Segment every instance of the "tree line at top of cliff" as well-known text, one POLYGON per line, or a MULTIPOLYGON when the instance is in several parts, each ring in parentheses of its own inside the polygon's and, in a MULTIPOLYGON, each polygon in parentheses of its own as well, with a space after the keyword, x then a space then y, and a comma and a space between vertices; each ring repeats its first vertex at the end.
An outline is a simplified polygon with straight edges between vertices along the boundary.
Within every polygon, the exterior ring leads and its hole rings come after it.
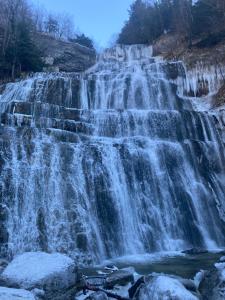
POLYGON ((164 0, 152 1, 136 0, 131 6, 129 12, 129 19, 125 24, 118 38, 118 43, 125 44, 146 44, 153 43, 158 38, 164 34, 171 33, 175 33, 180 35, 185 38, 190 48, 192 46, 193 40, 200 39, 199 46, 210 46, 215 44, 225 37, 225 0, 200 0, 196 1, 188 0, 164 0))
POLYGON ((32 6, 29 0, 0 0, 0 80, 4 78, 11 80, 19 76, 23 72, 31 72, 41 71, 43 67, 43 63, 42 58, 43 54, 39 48, 37 42, 39 34, 45 34, 57 39, 79 44, 89 48, 94 49, 93 42, 91 39, 83 34, 77 34, 74 29, 73 17, 65 13, 57 14, 48 13, 44 8, 32 6))

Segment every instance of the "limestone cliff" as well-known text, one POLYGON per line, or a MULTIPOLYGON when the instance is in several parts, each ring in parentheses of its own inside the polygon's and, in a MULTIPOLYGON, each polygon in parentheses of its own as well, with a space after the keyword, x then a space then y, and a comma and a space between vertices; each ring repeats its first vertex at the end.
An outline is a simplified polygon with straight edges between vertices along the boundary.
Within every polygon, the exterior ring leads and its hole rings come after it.
POLYGON ((91 49, 75 43, 61 40, 57 39, 45 34, 39 34, 36 38, 36 42, 41 52, 42 52, 44 61, 48 70, 53 71, 76 72, 80 72, 84 71, 90 67, 94 64, 96 59, 96 55, 95 51, 91 49))

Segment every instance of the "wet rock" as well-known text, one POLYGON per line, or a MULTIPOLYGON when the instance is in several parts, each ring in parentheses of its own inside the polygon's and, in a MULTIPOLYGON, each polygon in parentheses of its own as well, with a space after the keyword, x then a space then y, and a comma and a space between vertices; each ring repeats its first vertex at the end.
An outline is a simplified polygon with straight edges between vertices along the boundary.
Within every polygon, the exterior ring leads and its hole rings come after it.
POLYGON ((48 249, 48 243, 46 227, 45 218, 45 214, 42 208, 41 207, 38 211, 37 215, 37 219, 36 221, 39 234, 39 244, 41 248, 42 251, 47 251, 48 249))
POLYGON ((145 283, 140 289, 139 293, 136 299, 139 300, 159 300, 163 299, 172 300, 195 300, 200 299, 197 295, 186 289, 184 285, 178 279, 170 277, 171 276, 161 275, 151 275, 146 278, 145 283))
POLYGON ((0 299, 3 300, 35 300, 35 296, 30 292, 23 289, 15 289, 3 287, 0 287, 0 299))
POLYGON ((2 273, 7 266, 8 265, 8 261, 4 259, 0 259, 0 275, 2 273))
POLYGON ((107 300, 109 299, 105 293, 103 292, 97 292, 93 293, 84 300, 107 300))
POLYGON ((225 298, 225 263, 217 263, 213 269, 209 271, 205 272, 205 275, 199 286, 199 290, 204 300, 224 300, 225 298))
POLYGON ((142 286, 143 287, 145 283, 145 276, 143 276, 141 277, 133 284, 131 288, 129 288, 128 293, 129 293, 129 297, 132 299, 137 296, 142 286))
POLYGON ((129 270, 129 268, 125 269, 124 269, 116 271, 108 275, 105 282, 105 288, 107 289, 111 289, 116 285, 125 285, 130 282, 133 283, 134 281, 134 279, 133 270, 129 270))
POLYGON ((193 248, 186 250, 182 251, 182 253, 191 255, 195 255, 208 253, 208 250, 200 248, 193 248))
POLYGON ((3 273, 1 277, 5 284, 4 285, 9 287, 24 288, 22 289, 32 290, 36 288, 45 290, 45 298, 49 300, 54 299, 70 299, 71 295, 74 291, 74 288, 77 278, 76 266, 73 260, 66 256, 58 253, 52 254, 41 252, 29 252, 21 255, 15 258, 6 268, 3 273))
POLYGON ((220 258, 220 262, 225 262, 225 256, 223 256, 220 258))
POLYGON ((34 295, 36 298, 41 299, 45 299, 45 294, 44 290, 38 289, 36 288, 31 291, 34 295))
POLYGON ((119 270, 115 265, 111 264, 107 265, 104 267, 105 272, 106 271, 111 272, 118 271, 119 270))
POLYGON ((176 276, 170 275, 172 276, 167 276, 177 280, 188 290, 192 292, 193 292, 197 293, 197 289, 196 285, 194 281, 190 279, 186 279, 178 276, 176 276))
MULTIPOLYGON (((8 212, 7 208, 4 204, 0 204, 0 249, 4 248, 5 246, 6 244, 7 246, 9 236, 7 228, 5 224, 6 221, 8 217, 8 212)), ((3 253, 1 253, 2 256, 3 253)), ((0 251, 2 252, 2 250, 0 251)))
POLYGON ((180 65, 176 63, 168 63, 163 66, 164 71, 168 78, 173 80, 177 79, 178 76, 184 74, 184 70, 182 70, 180 65))
POLYGON ((80 250, 87 251, 88 244, 86 243, 88 243, 87 236, 85 233, 78 233, 77 236, 77 246, 80 250))

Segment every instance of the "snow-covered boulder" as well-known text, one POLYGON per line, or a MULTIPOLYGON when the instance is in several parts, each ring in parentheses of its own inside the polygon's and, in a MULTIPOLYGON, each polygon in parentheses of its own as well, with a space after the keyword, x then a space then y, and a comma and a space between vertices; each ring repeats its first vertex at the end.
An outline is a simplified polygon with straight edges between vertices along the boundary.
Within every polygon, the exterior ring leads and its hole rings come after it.
POLYGON ((186 289, 184 285, 182 284, 180 280, 164 275, 155 275, 153 276, 148 276, 150 277, 146 280, 146 284, 142 286, 139 292, 138 299, 139 300, 198 300, 199 298, 190 291, 186 289))
POLYGON ((57 253, 53 254, 50 254, 42 252, 28 252, 23 254, 16 257, 6 268, 2 274, 2 278, 6 286, 11 287, 16 287, 23 288, 29 290, 36 289, 34 288, 43 289, 46 293, 47 299, 51 299, 54 295, 63 294, 66 290, 66 292, 75 285, 77 278, 76 265, 72 259, 62 254, 57 253))
POLYGON ((35 299, 34 295, 30 292, 23 289, 14 289, 10 288, 0 287, 0 299, 3 300, 35 300, 35 299))
POLYGON ((103 292, 97 292, 93 293, 84 300, 107 300, 109 299, 105 293, 103 292))
POLYGON ((220 262, 215 264, 214 268, 213 268, 209 271, 205 271, 204 277, 200 283, 199 288, 201 294, 204 300, 224 300, 225 298, 225 262, 220 262))
POLYGON ((134 270, 129 268, 124 268, 126 269, 123 269, 116 271, 113 272, 107 276, 105 282, 105 286, 103 286, 107 289, 114 289, 112 288, 116 285, 123 285, 121 286, 128 284, 129 282, 134 283, 134 270))

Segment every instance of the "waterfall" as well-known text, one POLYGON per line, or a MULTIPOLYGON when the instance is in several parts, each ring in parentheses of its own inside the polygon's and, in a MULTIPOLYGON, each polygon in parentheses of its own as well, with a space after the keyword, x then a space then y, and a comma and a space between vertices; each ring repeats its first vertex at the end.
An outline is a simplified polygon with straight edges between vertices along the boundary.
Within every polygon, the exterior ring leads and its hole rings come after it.
POLYGON ((225 247, 225 155, 220 116, 206 111, 198 111, 193 100, 197 95, 193 72, 191 80, 182 62, 168 62, 153 56, 151 47, 136 45, 134 46, 117 46, 104 52, 99 58, 97 64, 84 73, 38 73, 27 79, 7 86, 0 98, 1 123, 0 132, 0 193, 1 197, 0 210, 1 219, 0 246, 1 253, 8 256, 27 251, 60 251, 88 263, 125 255, 150 253, 162 251, 179 251, 196 246, 212 249, 225 247), (191 90, 195 90, 195 95, 188 94, 191 90))

